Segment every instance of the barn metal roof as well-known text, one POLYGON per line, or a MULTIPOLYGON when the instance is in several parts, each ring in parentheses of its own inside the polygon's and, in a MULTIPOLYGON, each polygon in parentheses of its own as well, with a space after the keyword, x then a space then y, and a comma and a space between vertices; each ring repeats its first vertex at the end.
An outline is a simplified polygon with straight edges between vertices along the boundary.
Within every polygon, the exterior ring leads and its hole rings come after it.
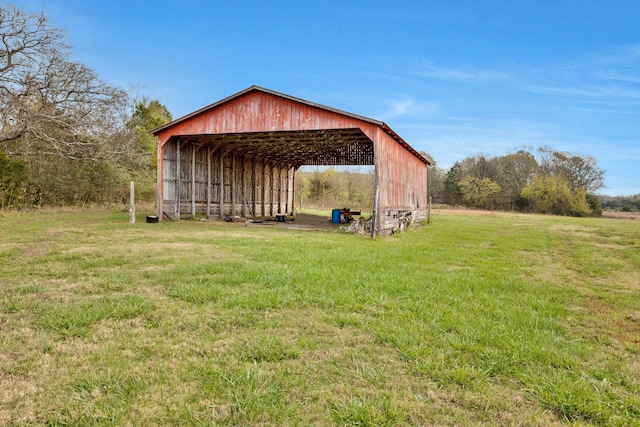
MULTIPOLYGON (((178 135, 171 136, 171 140, 187 141, 196 145, 205 146, 228 153, 237 153, 275 162, 298 166, 309 165, 334 165, 338 166, 361 165, 373 165, 374 159, 373 141, 359 128, 340 129, 296 130, 260 132, 178 135)), ((150 134, 157 135, 162 131, 250 92, 259 91, 309 106, 339 114, 378 126, 393 139, 426 164, 431 164, 426 159, 383 122, 298 98, 254 85, 246 89, 150 131, 150 134)))

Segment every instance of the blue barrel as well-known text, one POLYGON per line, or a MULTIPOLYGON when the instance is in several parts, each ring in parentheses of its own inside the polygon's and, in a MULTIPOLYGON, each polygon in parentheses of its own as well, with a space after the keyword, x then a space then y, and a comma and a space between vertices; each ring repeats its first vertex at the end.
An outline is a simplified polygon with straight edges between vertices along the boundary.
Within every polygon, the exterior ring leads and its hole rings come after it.
POLYGON ((332 221, 330 221, 334 224, 340 224, 341 222, 340 218, 341 216, 341 210, 339 209, 333 209, 332 212, 332 221))

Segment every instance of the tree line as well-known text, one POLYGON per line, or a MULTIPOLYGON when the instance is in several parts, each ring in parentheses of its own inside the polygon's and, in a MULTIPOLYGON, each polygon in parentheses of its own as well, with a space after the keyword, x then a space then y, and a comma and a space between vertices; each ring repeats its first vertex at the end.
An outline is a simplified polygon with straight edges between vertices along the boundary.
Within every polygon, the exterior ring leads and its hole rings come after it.
POLYGON ((603 209, 614 210, 614 211, 633 212, 631 211, 640 212, 640 194, 629 196, 610 196, 602 195, 598 196, 598 200, 599 200, 603 209))
POLYGON ((0 208, 56 205, 103 204, 126 200, 130 179, 139 183, 139 196, 155 199, 155 139, 146 132, 172 119, 169 111, 158 102, 103 82, 91 68, 73 59, 71 47, 65 42, 63 31, 50 25, 44 14, 25 13, 12 5, 0 5, 0 208))
POLYGON ((359 168, 336 168, 332 167, 324 168, 316 167, 299 169, 296 173, 296 206, 320 208, 342 208, 346 207, 355 210, 371 211, 373 203, 374 176, 372 170, 363 170, 359 168))
POLYGON ((434 201, 454 205, 464 205, 475 208, 507 210, 577 216, 601 215, 602 211, 596 193, 604 187, 604 172, 593 157, 579 155, 568 152, 557 151, 549 147, 541 147, 536 150, 524 149, 502 156, 491 157, 480 155, 466 158, 457 162, 446 172, 436 167, 430 174, 429 191, 434 201))

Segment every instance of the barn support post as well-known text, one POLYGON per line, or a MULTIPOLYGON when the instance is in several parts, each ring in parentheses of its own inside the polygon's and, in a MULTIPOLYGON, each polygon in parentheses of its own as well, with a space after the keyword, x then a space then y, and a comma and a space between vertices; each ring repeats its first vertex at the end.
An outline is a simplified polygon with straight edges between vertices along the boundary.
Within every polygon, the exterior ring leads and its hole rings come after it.
POLYGON ((291 207, 291 211, 295 213, 296 206, 295 197, 295 189, 296 177, 296 173, 299 167, 300 166, 296 166, 293 168, 292 175, 292 186, 293 192, 292 190, 291 207))
POLYGON ((282 166, 279 162, 278 165, 278 204, 277 213, 280 214, 282 213, 282 166))
POLYGON ((181 142, 179 139, 176 143, 176 174, 175 193, 174 216, 176 220, 180 220, 180 188, 181 184, 180 175, 180 150, 181 142))
POLYGON ((236 160, 235 153, 231 153, 231 185, 230 189, 231 207, 231 216, 234 217, 236 216, 236 206, 235 202, 236 196, 236 160))
POLYGON ((261 160, 262 170, 262 185, 261 190, 262 194, 261 207, 261 216, 263 216, 264 217, 266 213, 265 210, 266 187, 266 165, 264 159, 261 160))
POLYGON ((191 152, 192 156, 191 163, 191 215, 194 219, 196 215, 196 169, 195 163, 196 155, 196 145, 192 143, 192 148, 191 152))
POLYGON ((219 183, 219 215, 220 219, 224 219, 224 208, 223 210, 224 202, 224 154, 222 151, 220 154, 220 160, 219 183))
POLYGON ((206 214, 207 219, 210 219, 211 215, 211 200, 212 196, 211 191, 211 153, 212 155, 211 147, 207 147, 207 190, 206 195, 207 199, 206 214))
POLYGON ((289 194, 290 184, 289 177, 290 169, 291 169, 289 164, 287 164, 286 167, 286 177, 285 190, 286 194, 285 203, 285 214, 289 212, 289 194))
POLYGON ((270 216, 274 216, 274 211, 275 193, 274 195, 275 189, 275 179, 274 166, 273 162, 270 162, 270 193, 269 208, 270 216))
POLYGON ((246 172, 246 160, 243 155, 242 158, 242 173, 241 179, 242 191, 242 209, 241 214, 243 218, 246 218, 247 210, 247 195, 246 172))
POLYGON ((164 208, 164 152, 164 144, 159 144, 157 152, 157 167, 158 165, 157 174, 157 216, 161 222, 164 216, 163 214, 164 208))
POLYGON ((251 214, 253 218, 256 216, 256 180, 255 167, 256 163, 252 161, 252 186, 251 184, 252 190, 252 210, 251 214))

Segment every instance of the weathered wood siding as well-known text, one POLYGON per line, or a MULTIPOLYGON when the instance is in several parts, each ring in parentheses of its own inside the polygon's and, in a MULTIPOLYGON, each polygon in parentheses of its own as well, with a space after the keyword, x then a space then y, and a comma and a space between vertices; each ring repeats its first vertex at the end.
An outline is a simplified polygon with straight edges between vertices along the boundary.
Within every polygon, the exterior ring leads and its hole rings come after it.
POLYGON ((256 91, 248 93, 239 98, 233 99, 223 104, 204 111, 159 133, 159 144, 163 145, 172 135, 185 135, 231 133, 329 129, 360 128, 371 140, 375 137, 377 126, 373 124, 334 112, 303 104, 287 99, 256 91))
POLYGON ((375 156, 376 179, 379 187, 378 204, 378 214, 377 229, 381 231, 393 229, 398 226, 398 220, 404 218, 415 220, 422 220, 426 218, 427 210, 427 178, 426 167, 424 163, 407 150, 382 129, 377 129, 378 134, 374 148, 375 156))
POLYGON ((246 217, 269 216, 291 212, 293 201, 293 185, 294 169, 287 165, 280 165, 236 155, 217 152, 208 147, 196 146, 187 142, 178 142, 172 140, 163 146, 163 182, 162 203, 164 213, 173 218, 178 218, 182 215, 197 215, 217 217, 221 218, 225 215, 246 217))

